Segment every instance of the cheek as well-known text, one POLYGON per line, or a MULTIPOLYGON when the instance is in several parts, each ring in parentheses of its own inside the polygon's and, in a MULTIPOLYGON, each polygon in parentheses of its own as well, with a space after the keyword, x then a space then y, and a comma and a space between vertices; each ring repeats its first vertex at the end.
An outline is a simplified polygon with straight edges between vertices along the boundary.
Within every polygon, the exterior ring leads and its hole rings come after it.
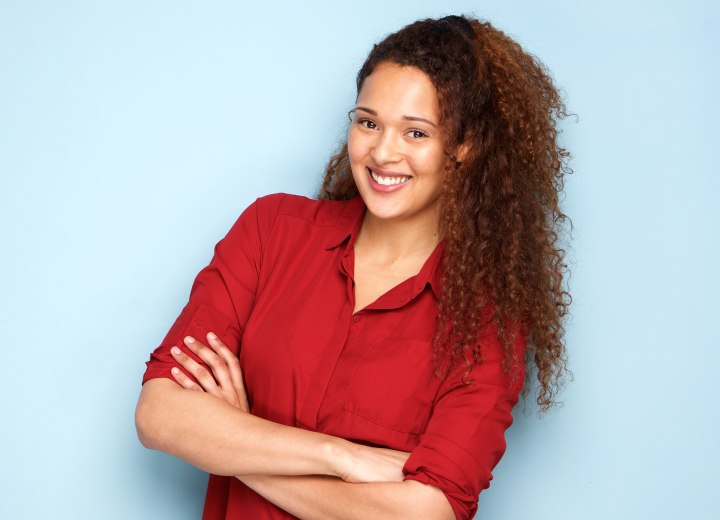
POLYGON ((348 146, 348 155, 351 162, 356 162, 361 159, 364 155, 362 149, 362 139, 356 134, 358 133, 351 131, 348 132, 348 138, 347 142, 348 146))
POLYGON ((437 181, 441 181, 445 174, 445 166, 448 160, 443 150, 440 148, 430 147, 432 148, 420 149, 412 156, 412 166, 415 171, 430 177, 438 177, 437 181))

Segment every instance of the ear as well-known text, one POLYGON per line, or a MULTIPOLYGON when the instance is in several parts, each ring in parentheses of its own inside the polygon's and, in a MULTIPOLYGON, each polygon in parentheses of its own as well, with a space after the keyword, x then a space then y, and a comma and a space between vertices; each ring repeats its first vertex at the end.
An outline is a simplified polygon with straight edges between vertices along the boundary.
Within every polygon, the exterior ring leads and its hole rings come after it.
POLYGON ((455 156, 458 162, 464 162, 468 156, 471 146, 471 142, 468 140, 458 146, 455 153, 455 156))

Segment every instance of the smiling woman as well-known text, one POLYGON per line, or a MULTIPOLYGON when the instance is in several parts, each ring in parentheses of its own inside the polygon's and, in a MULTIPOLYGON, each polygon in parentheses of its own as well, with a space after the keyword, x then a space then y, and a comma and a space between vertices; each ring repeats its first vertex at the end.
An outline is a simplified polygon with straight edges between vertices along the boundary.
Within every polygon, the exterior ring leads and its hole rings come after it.
POLYGON ((246 518, 404 518, 471 519, 505 449, 504 435, 523 387, 527 390, 526 368, 536 368, 540 389, 537 400, 543 410, 550 407, 565 365, 562 320, 568 305, 562 286, 564 263, 556 241, 564 218, 557 205, 568 154, 556 142, 555 120, 566 112, 544 66, 491 24, 467 17, 450 16, 414 22, 376 45, 358 74, 356 103, 344 145, 328 164, 318 201, 281 193, 260 198, 246 209, 216 247, 212 261, 195 278, 188 303, 148 362, 135 420, 143 445, 171 453, 211 473, 203 516, 207 519, 246 518))

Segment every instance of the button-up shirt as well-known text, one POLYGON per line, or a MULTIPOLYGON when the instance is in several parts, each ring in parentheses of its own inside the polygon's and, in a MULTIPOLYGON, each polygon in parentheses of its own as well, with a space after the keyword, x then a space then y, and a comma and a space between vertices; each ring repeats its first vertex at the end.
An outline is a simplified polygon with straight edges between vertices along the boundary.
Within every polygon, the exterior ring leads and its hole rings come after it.
MULTIPOLYGON (((354 244, 367 208, 359 196, 347 201, 319 201, 282 193, 259 198, 244 211, 223 239, 216 244, 211 262, 199 272, 192 286, 188 302, 158 348, 153 351, 142 381, 158 377, 172 378, 169 370, 178 365, 168 351, 175 344, 199 361, 182 343, 186 334, 200 339, 213 330, 239 358, 251 414, 276 422, 340 437, 356 442, 412 452, 403 469, 405 478, 436 486, 444 492, 458 519, 472 519, 480 491, 489 486, 492 470, 505 451, 504 433, 512 422, 511 410, 517 402, 525 372, 512 383, 501 367, 502 353, 491 322, 481 336, 482 360, 462 382, 467 367, 463 361, 441 378, 434 375, 431 348, 436 327, 444 242, 440 242, 417 273, 386 292, 376 300, 354 314, 354 244)), ((283 519, 294 518, 234 478, 210 475, 203 518, 207 520, 234 519, 283 519)), ((516 343, 520 356, 524 352, 525 338, 518 332, 516 343)))

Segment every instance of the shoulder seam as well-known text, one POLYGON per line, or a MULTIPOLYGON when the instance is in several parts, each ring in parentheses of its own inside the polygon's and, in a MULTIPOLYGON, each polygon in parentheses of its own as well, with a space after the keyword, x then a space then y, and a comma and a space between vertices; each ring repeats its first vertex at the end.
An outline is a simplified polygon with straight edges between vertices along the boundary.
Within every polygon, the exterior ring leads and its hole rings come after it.
MULTIPOLYGON (((260 268, 262 268, 266 246, 269 242, 274 232, 282 204, 285 198, 284 194, 277 193, 279 194, 272 194, 256 198, 256 204, 262 204, 261 199, 269 198, 274 196, 280 199, 276 207, 276 211, 269 232, 264 241, 261 239, 261 249, 260 268)), ((260 225, 259 220, 256 220, 258 228, 258 236, 262 237, 259 227, 260 225)))
MULTIPOLYGON (((315 226, 327 228, 331 228, 337 226, 339 220, 343 217, 343 209, 336 215, 330 218, 325 217, 319 220, 311 217, 302 213, 297 213, 289 211, 284 211, 281 206, 278 209, 278 217, 281 213, 284 216, 295 218, 315 226)), ((288 197, 301 198, 313 203, 317 206, 321 205, 325 202, 330 202, 301 195, 288 194, 284 194, 283 201, 288 197)), ((317 207, 313 215, 317 216, 317 207)))

